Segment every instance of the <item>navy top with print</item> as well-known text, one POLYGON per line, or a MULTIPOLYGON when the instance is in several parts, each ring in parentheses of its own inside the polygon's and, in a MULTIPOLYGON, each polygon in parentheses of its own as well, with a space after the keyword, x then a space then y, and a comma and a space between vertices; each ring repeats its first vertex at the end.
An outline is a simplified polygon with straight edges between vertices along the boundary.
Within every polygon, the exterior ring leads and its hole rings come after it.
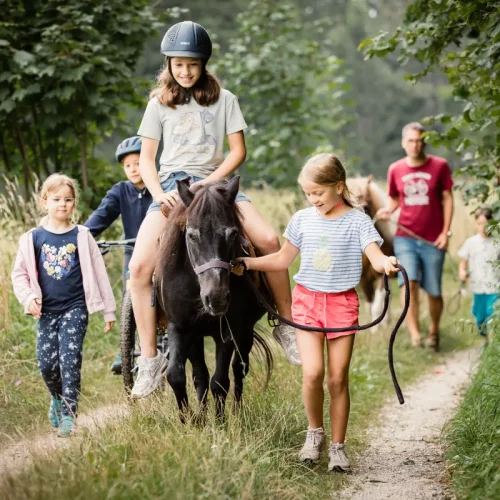
POLYGON ((33 232, 33 240, 37 264, 38 279, 42 292, 42 313, 61 313, 77 307, 86 307, 84 288, 77 247, 78 227, 62 234, 56 234, 48 231, 42 227, 38 227, 33 232))

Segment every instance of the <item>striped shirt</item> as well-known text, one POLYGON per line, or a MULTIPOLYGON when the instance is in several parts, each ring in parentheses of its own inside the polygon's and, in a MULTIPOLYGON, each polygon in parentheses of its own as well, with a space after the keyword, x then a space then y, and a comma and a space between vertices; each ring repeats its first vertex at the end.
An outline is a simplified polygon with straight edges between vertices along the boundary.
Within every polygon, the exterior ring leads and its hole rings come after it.
POLYGON ((285 231, 284 236, 289 242, 300 250, 301 256, 301 262, 299 272, 294 277, 295 282, 300 284, 310 290, 329 293, 345 291, 357 286, 361 278, 362 266, 362 255, 367 245, 374 242, 381 246, 384 241, 375 228, 371 219, 365 214, 357 209, 353 209, 337 219, 325 219, 319 215, 314 207, 299 211, 293 216, 285 231))

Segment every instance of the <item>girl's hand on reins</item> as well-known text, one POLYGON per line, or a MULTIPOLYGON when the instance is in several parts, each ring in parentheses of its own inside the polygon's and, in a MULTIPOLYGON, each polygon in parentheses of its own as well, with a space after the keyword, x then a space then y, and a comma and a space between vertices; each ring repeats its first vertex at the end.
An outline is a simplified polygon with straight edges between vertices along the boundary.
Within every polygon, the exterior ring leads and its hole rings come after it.
POLYGON ((400 262, 394 256, 390 256, 386 258, 384 266, 385 273, 389 276, 393 276, 396 275, 399 270, 396 266, 400 262))
POLYGON ((179 202, 180 198, 177 192, 178 191, 172 191, 167 193, 163 193, 155 197, 155 202, 159 205, 161 206, 163 204, 167 206, 167 207, 171 209, 175 207, 178 202, 179 202))
POLYGON ((115 322, 114 321, 110 321, 105 323, 104 333, 108 333, 111 329, 113 326, 115 322))
POLYGON ((31 315, 37 319, 39 319, 41 314, 41 300, 37 298, 34 298, 30 303, 28 307, 28 311, 31 315))
POLYGON ((246 270, 250 270, 249 261, 252 258, 244 257, 238 257, 234 259, 232 272, 239 276, 243 275, 244 271, 246 270))

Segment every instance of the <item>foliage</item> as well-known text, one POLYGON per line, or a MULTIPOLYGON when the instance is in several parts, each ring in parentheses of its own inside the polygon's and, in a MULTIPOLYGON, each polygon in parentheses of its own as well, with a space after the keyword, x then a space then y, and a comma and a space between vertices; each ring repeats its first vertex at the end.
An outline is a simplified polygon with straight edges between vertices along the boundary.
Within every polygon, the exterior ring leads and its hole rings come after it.
POLYGON ((442 123, 447 129, 441 133, 435 131, 428 133, 428 140, 433 144, 440 144, 452 149, 461 156, 466 164, 461 173, 477 181, 464 183, 462 191, 467 200, 474 198, 481 202, 487 200, 492 194, 496 220, 500 220, 500 202, 497 197, 500 172, 500 4, 495 0, 483 0, 475 2, 464 0, 417 0, 408 7, 403 24, 392 34, 384 32, 359 44, 368 59, 375 56, 383 57, 399 49, 399 62, 403 65, 412 61, 419 61, 420 69, 407 75, 409 82, 422 81, 432 70, 439 69, 446 76, 453 89, 454 98, 462 103, 461 113, 455 115, 443 114, 430 117, 426 120, 429 124, 442 123))
POLYGON ((298 9, 291 1, 277 4, 269 0, 252 0, 244 11, 237 17, 238 35, 230 41, 231 51, 225 54, 216 65, 216 70, 230 90, 238 96, 246 119, 250 126, 247 134, 248 152, 246 166, 251 173, 265 181, 271 181, 276 185, 295 185, 297 173, 305 158, 319 146, 332 148, 340 146, 333 136, 334 132, 342 128, 346 120, 343 97, 348 86, 339 59, 332 54, 331 46, 312 40, 310 34, 324 32, 325 24, 321 21, 305 22, 301 20, 298 9))
POLYGON ((447 430, 445 435, 449 447, 447 457, 451 467, 454 488, 458 498, 466 498, 470 500, 476 500, 500 498, 500 448, 499 444, 500 414, 498 406, 500 386, 500 372, 498 368, 498 361, 500 353, 500 339, 498 332, 500 327, 498 313, 492 328, 497 334, 493 338, 491 343, 483 353, 479 370, 467 392, 460 408, 447 430))
POLYGON ((135 64, 141 53, 145 37, 159 27, 147 0, 116 1, 99 2, 92 0, 77 0, 69 3, 61 0, 39 0, 31 2, 0 0, 0 8, 4 14, 0 23, 0 123, 3 163, 7 175, 20 174, 18 165, 22 163, 25 188, 28 195, 31 171, 45 175, 61 170, 80 179, 88 199, 101 182, 108 185, 113 180, 102 174, 103 164, 89 158, 95 144, 117 126, 125 126, 126 106, 142 106, 139 81, 133 78, 135 64))

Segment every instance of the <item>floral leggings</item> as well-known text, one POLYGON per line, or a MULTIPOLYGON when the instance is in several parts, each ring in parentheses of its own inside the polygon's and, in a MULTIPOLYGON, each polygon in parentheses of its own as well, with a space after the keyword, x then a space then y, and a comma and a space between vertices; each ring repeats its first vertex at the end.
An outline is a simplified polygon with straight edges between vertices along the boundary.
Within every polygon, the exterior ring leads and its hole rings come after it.
POLYGON ((88 313, 86 307, 78 307, 63 313, 42 313, 38 323, 37 346, 37 352, 38 366, 44 381, 52 397, 63 400, 62 415, 76 417, 81 383, 81 372, 83 345, 88 323, 88 313))

